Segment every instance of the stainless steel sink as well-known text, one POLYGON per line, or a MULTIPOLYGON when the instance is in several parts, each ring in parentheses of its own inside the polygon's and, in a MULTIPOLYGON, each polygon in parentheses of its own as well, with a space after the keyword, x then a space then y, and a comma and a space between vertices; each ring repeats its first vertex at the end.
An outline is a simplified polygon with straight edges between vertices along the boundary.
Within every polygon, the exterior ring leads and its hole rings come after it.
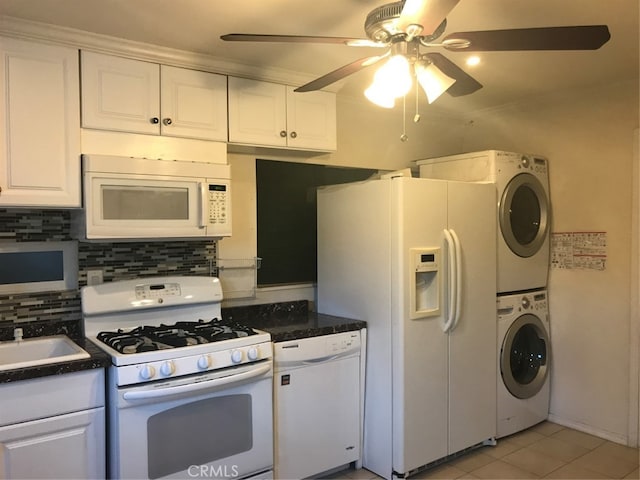
POLYGON ((36 337, 23 340, 0 342, 0 371, 22 368, 87 358, 89 358, 89 354, 65 335, 55 335, 57 336, 36 337))

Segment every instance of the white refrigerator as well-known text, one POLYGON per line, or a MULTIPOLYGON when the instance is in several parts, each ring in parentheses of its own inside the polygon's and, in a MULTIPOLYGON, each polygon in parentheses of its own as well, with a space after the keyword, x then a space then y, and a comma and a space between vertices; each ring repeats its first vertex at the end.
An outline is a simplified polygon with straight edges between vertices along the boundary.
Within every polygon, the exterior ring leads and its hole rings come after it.
POLYGON ((496 437, 497 332, 496 307, 496 194, 494 185, 404 177, 396 177, 320 188, 318 194, 318 312, 361 319, 367 322, 363 466, 386 479, 405 476, 432 462, 496 437))

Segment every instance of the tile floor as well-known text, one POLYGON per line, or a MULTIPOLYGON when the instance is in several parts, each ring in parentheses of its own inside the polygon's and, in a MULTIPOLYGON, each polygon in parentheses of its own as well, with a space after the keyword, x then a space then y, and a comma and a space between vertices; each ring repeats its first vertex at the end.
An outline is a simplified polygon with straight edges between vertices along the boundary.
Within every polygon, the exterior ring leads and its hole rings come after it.
MULTIPOLYGON (((482 447, 450 461, 414 475, 410 479, 536 479, 540 478, 559 479, 639 479, 639 450, 621 445, 581 432, 549 422, 544 422, 527 430, 499 440, 497 446, 482 447)), ((325 478, 336 479, 359 480, 380 479, 377 475, 364 469, 358 470, 351 469, 335 473, 325 478)))

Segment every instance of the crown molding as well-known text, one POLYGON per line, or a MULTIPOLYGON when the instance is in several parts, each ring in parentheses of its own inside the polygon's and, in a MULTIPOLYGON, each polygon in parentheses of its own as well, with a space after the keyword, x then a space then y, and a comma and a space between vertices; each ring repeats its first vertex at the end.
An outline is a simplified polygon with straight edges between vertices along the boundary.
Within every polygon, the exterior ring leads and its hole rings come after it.
POLYGON ((0 35, 50 44, 60 45, 102 53, 123 56, 129 58, 179 67, 192 69, 289 85, 301 85, 313 80, 313 77, 285 69, 265 68, 234 62, 207 55, 118 38, 114 37, 61 26, 25 20, 7 16, 0 16, 0 35))

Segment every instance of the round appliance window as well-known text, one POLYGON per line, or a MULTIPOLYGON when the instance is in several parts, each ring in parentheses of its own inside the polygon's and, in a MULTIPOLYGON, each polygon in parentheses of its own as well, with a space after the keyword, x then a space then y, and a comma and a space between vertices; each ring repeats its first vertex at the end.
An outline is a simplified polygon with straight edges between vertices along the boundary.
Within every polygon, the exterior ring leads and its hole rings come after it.
POLYGON ((536 315, 526 314, 517 318, 508 330, 503 342, 500 354, 500 366, 502 378, 505 386, 510 393, 518 398, 524 399, 529 398, 537 394, 543 386, 548 373, 549 355, 550 344, 548 335, 541 321, 536 315))
POLYGON ((505 188, 501 199, 499 211, 500 228, 504 239, 511 250, 517 255, 523 257, 529 257, 537 253, 545 241, 548 227, 548 203, 546 193, 540 181, 534 176, 528 173, 522 173, 514 177, 505 188))

